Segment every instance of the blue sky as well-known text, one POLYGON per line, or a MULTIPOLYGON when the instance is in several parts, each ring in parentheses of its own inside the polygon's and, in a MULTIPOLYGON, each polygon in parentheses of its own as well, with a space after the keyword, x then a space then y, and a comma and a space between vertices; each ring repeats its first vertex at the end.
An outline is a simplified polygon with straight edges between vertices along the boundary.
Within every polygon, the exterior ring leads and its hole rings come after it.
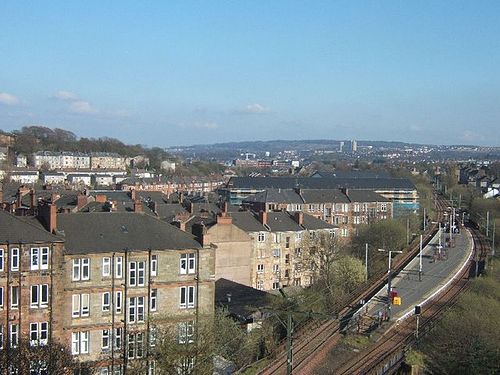
POLYGON ((230 1, 116 1, 3 1, 0 11, 0 129, 9 130, 35 124, 68 129, 81 136, 112 136, 129 143, 163 146, 246 140, 286 139, 349 139, 388 140, 441 144, 472 144, 500 146, 500 1, 494 1, 230 1))

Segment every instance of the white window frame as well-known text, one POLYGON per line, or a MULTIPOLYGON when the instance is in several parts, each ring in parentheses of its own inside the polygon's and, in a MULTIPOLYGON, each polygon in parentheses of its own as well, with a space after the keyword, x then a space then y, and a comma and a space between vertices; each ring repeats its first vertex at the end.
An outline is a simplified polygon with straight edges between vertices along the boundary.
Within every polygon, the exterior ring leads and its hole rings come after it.
POLYGON ((138 261, 140 262, 137 262, 137 286, 143 286, 145 285, 146 269, 146 262, 142 261, 138 261))
POLYGON ((81 280, 87 281, 85 280, 90 280, 90 259, 88 258, 84 258, 82 259, 81 268, 81 280))
POLYGON ((122 311, 123 301, 123 295, 122 291, 116 291, 115 294, 115 312, 119 313, 120 312, 122 311))
POLYGON ((266 236, 265 232, 259 232, 257 236, 257 242, 265 242, 265 238, 266 236))
POLYGON ((264 273, 264 264, 258 264, 257 267, 257 273, 264 273))
POLYGON ((151 289, 149 305, 150 309, 150 311, 157 311, 158 292, 158 289, 154 288, 155 289, 151 289))
POLYGON ((79 281, 81 277, 81 263, 79 258, 72 260, 72 281, 79 281))
POLYGON ((277 258, 281 257, 281 249, 279 248, 273 248, 272 251, 272 255, 277 258))
POLYGON ((194 253, 189 253, 188 256, 188 274, 195 274, 196 272, 196 254, 194 253))
POLYGON ((131 286, 132 287, 137 285, 137 262, 129 262, 129 272, 128 276, 129 286, 131 286))
POLYGON ((86 294, 81 294, 81 314, 79 314, 83 317, 88 317, 90 314, 90 295, 85 293, 86 294))
POLYGON ((111 258, 109 257, 103 257, 102 260, 102 276, 105 277, 109 277, 111 274, 111 258))
POLYGON ((181 344, 186 344, 193 343, 194 341, 194 326, 195 322, 191 320, 190 321, 182 322, 178 323, 178 343, 181 344))
POLYGON ((78 332, 72 332, 72 354, 74 355, 83 354, 87 354, 89 351, 89 331, 82 331, 78 332))
POLYGON ((123 257, 119 256, 117 257, 115 257, 115 278, 120 279, 123 277, 123 257))
POLYGON ((76 258, 72 260, 72 281, 85 281, 90 280, 90 259, 88 258, 76 258))
POLYGON ((102 295, 102 311, 105 312, 109 312, 111 308, 111 293, 109 292, 103 292, 102 295))
POLYGON ((4 270, 4 249, 2 248, 0 248, 0 272, 3 272, 4 270))
POLYGON ((111 339, 110 334, 110 330, 108 329, 103 329, 102 332, 101 348, 104 352, 105 351, 109 350, 110 346, 110 341, 111 339))
POLYGON ((19 343, 19 325, 17 324, 10 324, 9 331, 9 337, 10 347, 17 347, 19 343))
POLYGON ((276 273, 280 271, 280 269, 279 264, 273 264, 273 272, 276 273))
POLYGON ((83 354, 89 353, 89 335, 90 337, 89 331, 82 331, 84 332, 80 332, 80 353, 83 354))
POLYGON ((10 267, 11 271, 19 271, 20 255, 20 249, 18 248, 11 248, 10 251, 10 267))
POLYGON ((30 249, 30 270, 39 270, 40 268, 40 248, 36 247, 30 249))
POLYGON ((10 295, 10 307, 13 309, 18 309, 19 305, 19 301, 20 297, 19 295, 20 291, 20 287, 18 286, 11 286, 10 295), (16 292, 13 291, 15 290, 16 292), (14 298, 15 295, 15 300, 14 298))
POLYGON ((40 270, 48 270, 49 266, 50 258, 50 252, 49 247, 41 247, 40 250, 40 270))
POLYGON ((194 253, 185 253, 180 255, 180 261, 179 265, 180 269, 179 273, 182 275, 189 274, 195 274, 196 272, 196 254, 194 253))
POLYGON ((30 346, 38 346, 38 345, 42 346, 47 344, 48 340, 48 322, 33 322, 31 323, 30 324, 30 346))
POLYGON ((120 349, 122 346, 122 328, 120 327, 116 328, 115 327, 114 334, 113 344, 115 348, 116 349, 120 349))
POLYGON ((3 325, 0 325, 0 350, 1 350, 5 347, 3 346, 4 336, 3 325))
POLYGON ((256 289, 260 290, 264 290, 264 281, 262 280, 257 280, 256 287, 256 289))
POLYGON ((151 255, 150 273, 151 276, 157 276, 158 266, 158 255, 153 254, 154 255, 151 255))
POLYGON ((90 295, 88 294, 73 294, 72 297, 72 316, 73 318, 84 317, 88 317, 90 314, 90 295))
POLYGON ((195 306, 195 298, 196 300, 195 292, 196 294, 195 286, 183 286, 181 287, 180 288, 180 294, 179 307, 182 309, 190 308, 194 308, 195 306))
POLYGON ((30 292, 30 308, 44 308, 48 307, 49 297, 49 288, 48 284, 40 284, 38 285, 31 285, 30 292), (45 294, 44 292, 45 289, 45 294))
POLYGON ((129 323, 140 323, 144 322, 145 318, 145 296, 137 296, 135 297, 129 297, 129 312, 128 317, 129 323))
POLYGON ((4 288, 2 287, 0 287, 0 309, 3 309, 4 305, 4 288))

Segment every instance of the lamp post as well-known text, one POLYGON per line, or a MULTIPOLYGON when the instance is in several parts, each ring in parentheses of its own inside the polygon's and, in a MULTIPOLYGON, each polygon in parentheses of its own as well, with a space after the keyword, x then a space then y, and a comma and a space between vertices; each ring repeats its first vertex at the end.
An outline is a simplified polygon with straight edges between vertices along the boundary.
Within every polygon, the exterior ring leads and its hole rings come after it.
POLYGON ((420 241, 419 256, 419 281, 422 281, 422 259, 423 241, 423 237, 421 233, 420 237, 420 241))
POLYGON ((392 261, 391 263, 392 253, 402 253, 402 251, 395 251, 382 249, 378 249, 379 252, 387 252, 388 254, 388 275, 387 302, 386 308, 387 312, 387 320, 390 320, 391 316, 391 267, 392 261))

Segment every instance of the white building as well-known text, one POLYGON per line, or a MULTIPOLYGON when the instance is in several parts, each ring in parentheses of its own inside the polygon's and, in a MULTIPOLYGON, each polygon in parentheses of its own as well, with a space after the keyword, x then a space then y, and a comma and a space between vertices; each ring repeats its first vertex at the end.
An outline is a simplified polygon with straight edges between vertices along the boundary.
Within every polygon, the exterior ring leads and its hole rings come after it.
POLYGON ((20 170, 14 170, 10 171, 10 180, 11 182, 15 182, 23 184, 33 184, 39 181, 39 174, 38 170, 32 170, 22 169, 20 170))

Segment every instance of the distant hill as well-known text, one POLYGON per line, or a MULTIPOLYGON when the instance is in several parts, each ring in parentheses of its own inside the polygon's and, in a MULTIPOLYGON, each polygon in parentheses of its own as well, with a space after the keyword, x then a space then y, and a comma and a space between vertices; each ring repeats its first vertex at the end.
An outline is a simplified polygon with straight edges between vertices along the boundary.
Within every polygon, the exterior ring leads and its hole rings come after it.
MULTIPOLYGON (((15 141, 11 144, 11 148, 14 153, 19 153, 24 154, 29 157, 35 152, 40 151, 65 151, 91 153, 92 152, 105 152, 116 153, 125 156, 133 157, 139 155, 146 155, 150 160, 150 167, 159 169, 161 162, 172 157, 161 148, 156 147, 152 148, 148 148, 139 144, 133 145, 127 145, 119 140, 114 138, 107 137, 93 138, 80 138, 70 131, 57 128, 52 129, 44 126, 28 126, 12 132, 15 137, 15 141)), ((5 133, 0 130, 0 134, 5 133)))
MULTIPOLYGON (((350 140, 272 140, 268 141, 252 141, 232 142, 209 144, 201 144, 176 148, 176 149, 206 151, 208 150, 213 151, 217 150, 220 151, 235 150, 260 152, 269 151, 281 151, 285 149, 304 150, 338 149, 340 142, 343 141, 347 147, 350 140)), ((358 147, 371 146, 379 148, 397 148, 421 146, 422 145, 393 141, 365 141, 357 141, 358 147)))

